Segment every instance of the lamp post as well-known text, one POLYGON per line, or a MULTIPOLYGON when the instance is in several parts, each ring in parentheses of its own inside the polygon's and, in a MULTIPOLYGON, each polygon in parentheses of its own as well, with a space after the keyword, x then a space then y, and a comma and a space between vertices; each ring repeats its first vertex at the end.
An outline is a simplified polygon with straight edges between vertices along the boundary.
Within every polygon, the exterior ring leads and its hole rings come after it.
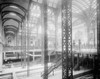
POLYGON ((73 47, 72 45, 73 49, 73 53, 72 58, 73 66, 73 68, 75 64, 74 60, 75 62, 74 58, 75 60, 74 56, 75 50, 75 40, 73 40, 73 47))
MULTIPOLYGON (((77 58, 77 64, 79 64, 80 58, 79 57, 80 51, 80 47, 81 43, 80 38, 78 42, 79 46, 79 50, 78 48, 79 52, 77 58)), ((80 69, 78 66, 78 71, 80 69)))
POLYGON ((75 40, 73 40, 73 52, 75 49, 75 40))
POLYGON ((80 43, 78 43, 79 45, 79 52, 80 54, 80 49, 81 41, 80 38, 78 42, 80 43))

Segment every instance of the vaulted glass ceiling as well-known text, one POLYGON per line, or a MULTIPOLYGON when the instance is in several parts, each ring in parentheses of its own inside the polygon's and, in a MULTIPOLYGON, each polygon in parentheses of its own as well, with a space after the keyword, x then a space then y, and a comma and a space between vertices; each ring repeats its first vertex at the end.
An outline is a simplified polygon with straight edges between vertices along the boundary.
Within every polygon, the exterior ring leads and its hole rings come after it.
MULTIPOLYGON (((96 0, 72 0, 72 20, 73 26, 75 26, 83 23, 84 25, 84 22, 87 26, 87 22, 90 21, 92 21, 96 19, 96 0)), ((32 4, 30 10, 30 15, 31 17, 29 22, 32 23, 28 25, 31 26, 32 26, 32 27, 37 24, 39 24, 41 17, 41 9, 39 5, 37 3, 36 5, 32 4)), ((55 5, 57 9, 58 5, 57 7, 58 3, 61 8, 61 2, 60 1, 62 0, 48 0, 48 5, 54 8, 56 8, 52 5, 55 5)), ((50 23, 54 23, 55 19, 54 11, 50 8, 48 8, 48 15, 49 21, 53 21, 50 23)), ((42 3, 42 0, 32 0, 36 2, 42 3)), ((92 22, 88 22, 90 23, 92 22)))
POLYGON ((82 10, 86 10, 86 9, 91 7, 91 8, 95 9, 96 7, 96 0, 73 0, 72 5, 72 7, 73 11, 72 9, 73 13, 78 13, 84 11, 82 10))
MULTIPOLYGON (((72 2, 73 22, 75 22, 75 21, 79 21, 79 20, 77 20, 77 19, 80 19, 84 23, 84 22, 86 23, 86 22, 93 20, 93 19, 96 20, 96 6, 98 6, 96 5, 97 3, 96 3, 96 0, 73 0, 73 2, 72 2), (89 20, 87 21, 87 20, 89 20), (76 19, 76 20, 75 19, 76 19)), ((81 22, 79 23, 80 24, 81 22)), ((77 23, 77 22, 76 22, 77 23)))
MULTIPOLYGON (((89 27, 96 26, 96 0, 72 0, 72 25, 73 25, 72 27, 78 26, 82 27, 80 26, 86 25, 84 26, 91 28, 89 27)), ((48 0, 48 5, 51 7, 48 7, 48 36, 50 36, 53 40, 55 37, 55 30, 57 30, 58 28, 57 34, 61 33, 61 3, 60 1, 62 0, 48 0), (55 26, 55 20, 56 22, 55 17, 55 10, 52 10, 58 7, 59 6, 60 6, 59 10, 57 23, 58 23, 56 29, 55 26)), ((41 26, 42 28, 41 21, 42 23, 41 18, 42 18, 41 9, 40 5, 36 3, 35 5, 33 1, 33 3, 30 8, 30 13, 29 24, 31 32, 38 33, 40 31, 41 32, 42 29, 41 26), (39 31, 37 30, 39 29, 39 31), (31 29, 32 28, 34 29, 31 29)), ((36 2, 42 3, 42 0, 32 0, 36 2)), ((58 37, 62 38, 59 36, 58 36, 58 37)), ((39 33, 40 34, 42 33, 39 33)))
MULTIPOLYGON (((96 7, 97 5, 96 0, 72 0, 72 23, 73 27, 79 25, 85 24, 86 27, 91 27, 96 25, 96 7)), ((61 30, 61 4, 62 0, 47 0, 48 4, 48 26, 49 26, 48 30, 48 34, 50 34, 50 36, 55 36, 55 32, 57 28, 60 32, 61 30), (55 20, 55 16, 56 14, 58 18, 56 19, 55 20), (56 23, 57 20, 57 25, 55 25, 56 23), (51 30, 53 31, 51 34, 51 30), (56 28, 54 27, 57 26, 56 28)), ((41 14, 42 10, 41 7, 43 0, 31 0, 33 1, 30 7, 29 14, 28 24, 25 25, 27 25, 31 28, 27 28, 30 30, 30 33, 37 33, 42 34, 39 32, 42 32, 42 12, 41 14)), ((22 12, 20 8, 13 5, 11 5, 8 7, 6 8, 10 8, 8 9, 5 10, 10 10, 11 7, 12 8, 14 9, 24 16, 25 15, 23 11, 22 12)), ((15 18, 21 21, 21 18, 18 16, 15 15, 17 14, 11 13, 8 14, 4 16, 7 17, 15 18), (7 16, 8 15, 10 16, 7 16)), ((13 1, 17 2, 15 0, 13 1)))
MULTIPOLYGON (((73 14, 72 18, 73 16, 72 23, 73 21, 73 26, 83 23, 86 23, 88 19, 94 20, 92 19, 96 18, 96 0, 72 0, 72 13, 73 11, 72 16, 73 14)), ((42 25, 38 23, 41 23, 41 7, 43 0, 32 0, 33 2, 31 5, 30 10, 30 14, 31 18, 29 19, 30 21, 29 22, 29 26, 33 25, 32 26, 32 27, 38 24, 38 25, 42 25)), ((53 25, 54 24, 55 18, 54 12, 55 13, 53 9, 61 9, 61 1, 63 0, 47 0, 49 8, 48 9, 48 17, 51 22, 52 20, 53 25)), ((17 9, 19 8, 13 5, 11 5, 8 7, 9 9, 7 10, 11 9, 9 7, 11 7, 15 9, 17 9)), ((60 11, 62 10, 58 10, 58 14, 60 14, 60 11)), ((19 11, 20 12, 23 14, 25 14, 23 12, 19 11)), ((12 13, 9 14, 12 15, 12 13)), ((15 17, 18 18, 20 17, 15 17)))

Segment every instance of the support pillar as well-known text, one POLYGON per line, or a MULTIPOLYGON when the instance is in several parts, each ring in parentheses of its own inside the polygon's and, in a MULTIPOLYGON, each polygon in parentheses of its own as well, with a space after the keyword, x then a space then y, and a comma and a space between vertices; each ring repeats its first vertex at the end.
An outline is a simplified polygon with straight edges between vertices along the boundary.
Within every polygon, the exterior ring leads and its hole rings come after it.
POLYGON ((2 71, 3 59, 3 32, 1 20, 1 16, 0 19, 0 73, 2 71))
POLYGON ((47 31, 47 26, 48 28, 47 20, 47 16, 48 18, 47 13, 47 0, 43 0, 43 8, 42 6, 43 12, 43 30, 44 44, 44 74, 43 79, 48 79, 48 37, 47 34, 48 36, 47 31))
MULTIPOLYGON (((41 33, 41 51, 42 49, 41 56, 42 56, 41 59, 42 57, 41 62, 42 66, 44 63, 44 32, 43 34, 44 30, 43 27, 44 29, 44 20, 42 20, 41 23, 42 27, 41 25, 42 30, 41 28, 42 32, 41 33)), ((41 9, 41 19, 45 18, 44 17, 43 10, 43 6, 41 9)))
POLYGON ((58 16, 58 12, 59 14, 58 10, 59 9, 55 10, 54 14, 55 18, 55 59, 59 58, 58 57, 57 46, 58 42, 57 38, 58 28, 57 24, 58 16))
POLYGON ((72 54, 72 0, 62 0, 62 79, 73 79, 73 69, 72 54))
POLYGON ((94 67, 94 79, 100 79, 100 0, 97 0, 97 55, 94 60, 94 64, 95 62, 94 67))
POLYGON ((3 53, 2 55, 3 51, 3 46, 1 42, 0 45, 0 73, 2 70, 3 58, 2 60, 3 56, 2 58, 3 53))

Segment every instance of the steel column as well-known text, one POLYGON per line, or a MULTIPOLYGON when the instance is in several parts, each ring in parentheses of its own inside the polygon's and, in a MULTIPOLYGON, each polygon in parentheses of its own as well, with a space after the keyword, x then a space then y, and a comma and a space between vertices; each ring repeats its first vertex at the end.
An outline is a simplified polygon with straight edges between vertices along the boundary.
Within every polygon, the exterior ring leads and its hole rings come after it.
MULTIPOLYGON (((96 78, 100 79, 100 0, 97 0, 97 59, 95 56, 95 72, 97 72, 97 74, 94 73, 96 78)), ((94 77, 94 79, 95 79, 95 78, 94 77)))
POLYGON ((100 54, 100 0, 96 0, 98 1, 97 4, 97 52, 99 56, 100 54))
POLYGON ((21 22, 21 40, 20 38, 21 44, 21 65, 22 67, 23 57, 23 45, 22 40, 23 42, 22 38, 22 34, 23 28, 23 22, 21 22))
POLYGON ((42 11, 43 15, 43 29, 44 33, 43 31, 44 37, 44 74, 43 79, 48 79, 48 43, 47 30, 47 26, 48 28, 47 23, 47 0, 43 0, 43 8, 42 6, 43 12, 42 11))
POLYGON ((30 7, 32 0, 29 0, 28 9, 27 13, 26 14, 26 24, 27 22, 26 31, 27 31, 26 36, 26 40, 27 44, 26 48, 27 52, 26 50, 27 54, 27 58, 26 56, 27 62, 27 76, 31 75, 30 74, 30 70, 29 65, 30 67, 29 55, 28 56, 29 52, 29 47, 30 47, 29 43, 30 37, 29 32, 30 34, 29 29, 29 20, 30 14, 29 16, 30 12, 30 7))
POLYGON ((62 0, 62 79, 73 79, 73 70, 72 55, 72 0, 62 0))

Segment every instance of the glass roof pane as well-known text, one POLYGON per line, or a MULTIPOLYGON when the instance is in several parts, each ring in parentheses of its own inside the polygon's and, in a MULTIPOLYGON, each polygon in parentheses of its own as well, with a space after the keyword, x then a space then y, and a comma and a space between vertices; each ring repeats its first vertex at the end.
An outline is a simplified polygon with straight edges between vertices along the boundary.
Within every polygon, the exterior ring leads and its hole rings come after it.
MULTIPOLYGON (((81 12, 82 10, 85 10, 91 6, 93 7, 96 8, 96 0, 74 0, 72 1, 72 6, 74 6, 72 8, 74 13, 74 9, 78 8, 77 13, 78 13, 78 11, 81 12), (80 10, 81 10, 81 11, 80 10)), ((76 12, 76 11, 75 12, 76 12)))
POLYGON ((35 17, 39 17, 41 14, 40 7, 37 5, 33 5, 32 3, 30 10, 30 16, 35 17))
MULTIPOLYGON (((90 17, 92 21, 96 16, 96 8, 97 4, 96 6, 96 0, 73 0, 72 5, 72 11, 74 16, 72 17, 74 18, 75 14, 77 17, 76 18, 80 19, 78 20, 83 20, 83 22, 86 22, 87 18, 90 22, 89 18, 90 20, 90 17)), ((74 19, 73 20, 72 18, 73 22, 74 22, 74 19)), ((79 22, 79 24, 80 24, 80 23, 79 22)))
MULTIPOLYGON (((80 24, 81 23, 80 20, 82 19, 83 19, 87 16, 84 15, 83 17, 83 14, 89 15, 88 11, 87 12, 85 11, 90 9, 87 8, 90 8, 90 5, 92 10, 92 8, 96 9, 96 0, 73 0, 72 3, 72 10, 73 14, 78 15, 80 16, 78 17, 75 17, 73 16, 72 22, 74 22, 78 19, 77 18, 79 19, 79 21, 76 22, 80 24), (84 10, 84 14, 83 12, 84 10), (80 17, 81 15, 81 19, 80 17)), ((30 14, 30 21, 28 22, 32 23, 28 26, 33 26, 31 27, 36 26, 36 23, 40 23, 38 21, 41 17, 41 11, 39 5, 35 5, 33 4, 31 5, 30 14)), ((53 10, 50 8, 48 8, 48 20, 51 21, 49 20, 54 21, 55 20, 55 16, 53 10)), ((52 6, 53 7, 57 5, 58 4, 60 4, 58 2, 62 0, 48 0, 49 6, 52 6)), ((42 0, 41 0, 35 0, 33 1, 42 2, 42 0)), ((94 17, 92 14, 93 18, 94 18, 96 14, 97 13, 94 13, 94 17)), ((59 22, 61 22, 60 20, 59 22)))
POLYGON ((42 0, 38 0, 39 3, 42 3, 42 0))

